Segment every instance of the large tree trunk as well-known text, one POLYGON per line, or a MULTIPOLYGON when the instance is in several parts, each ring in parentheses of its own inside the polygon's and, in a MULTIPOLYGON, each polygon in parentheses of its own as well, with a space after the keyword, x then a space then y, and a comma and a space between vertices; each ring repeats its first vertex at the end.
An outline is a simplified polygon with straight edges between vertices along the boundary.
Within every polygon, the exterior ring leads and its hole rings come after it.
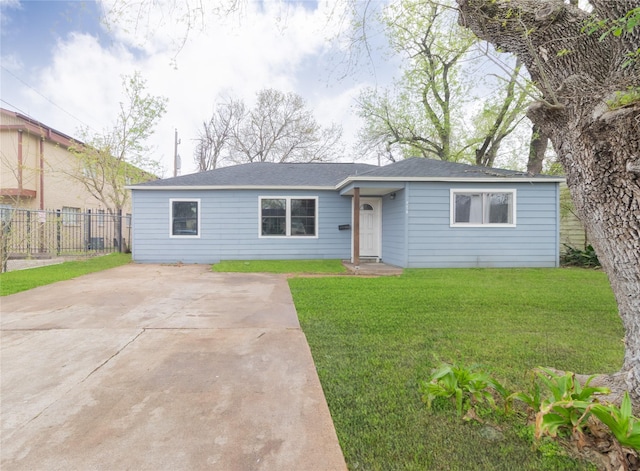
POLYGON ((529 154, 527 165, 527 172, 533 174, 538 174, 542 173, 545 155, 548 145, 548 138, 535 123, 532 127, 532 135, 530 143, 529 154))
MULTIPOLYGON (((581 30, 589 16, 587 12, 558 0, 457 0, 460 8, 460 22, 471 29, 480 37, 521 58, 541 94, 541 99, 530 107, 528 116, 550 138, 566 173, 568 185, 578 213, 585 225, 590 239, 608 276, 617 301, 620 316, 625 329, 625 353, 621 373, 636 406, 640 403, 640 102, 636 101, 617 108, 608 105, 618 92, 640 85, 638 64, 622 67, 627 52, 636 50, 640 44, 640 26, 620 37, 609 36, 600 42, 600 33, 589 35, 581 30)), ((600 19, 617 19, 638 5, 637 0, 592 0, 593 14, 600 19)), ((594 336, 599 328, 594 325, 594 336)))

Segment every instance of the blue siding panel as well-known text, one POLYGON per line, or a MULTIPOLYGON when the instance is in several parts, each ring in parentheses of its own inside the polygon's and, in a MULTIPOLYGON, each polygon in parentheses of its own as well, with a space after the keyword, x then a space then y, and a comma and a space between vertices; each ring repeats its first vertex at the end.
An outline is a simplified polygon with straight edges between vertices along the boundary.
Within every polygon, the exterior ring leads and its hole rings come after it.
POLYGON ((559 249, 557 239, 558 228, 557 209, 557 183, 488 183, 480 184, 458 183, 425 183, 411 182, 406 190, 410 192, 408 235, 408 267, 553 267, 558 266, 559 249), (517 190, 516 203, 516 227, 450 227, 450 189, 513 189, 517 190))
POLYGON ((393 200, 388 196, 384 197, 382 203, 382 261, 385 263, 402 267, 406 265, 406 223, 407 221, 405 213, 406 201, 406 190, 396 192, 396 196, 393 200))
POLYGON ((348 259, 350 255, 351 231, 340 231, 337 226, 351 223, 351 197, 342 197, 334 191, 235 191, 231 190, 205 191, 134 191, 132 196, 134 213, 132 258, 137 262, 156 263, 213 263, 227 259, 253 260, 258 259, 283 259, 328 258, 348 259), (259 238, 259 196, 318 197, 318 237, 290 238, 259 238), (169 238, 169 202, 171 198, 188 198, 201 199, 201 233, 199 238, 169 238))
MULTIPOLYGON (((351 224, 351 196, 342 196, 336 191, 180 190, 144 191, 133 190, 132 250, 134 261, 153 263, 213 263, 227 259, 300 259, 319 258, 350 259, 352 230, 338 230, 339 225, 351 224), (318 238, 259 238, 259 196, 318 197, 318 238), (199 238, 169 238, 169 202, 171 198, 196 198, 201 200, 201 233, 199 238)), ((559 235, 558 184, 553 182, 522 183, 407 182, 399 186, 394 199, 384 195, 382 205, 382 261, 404 267, 558 267, 559 251, 559 235), (450 193, 450 189, 516 189, 516 227, 450 227, 450 193)))

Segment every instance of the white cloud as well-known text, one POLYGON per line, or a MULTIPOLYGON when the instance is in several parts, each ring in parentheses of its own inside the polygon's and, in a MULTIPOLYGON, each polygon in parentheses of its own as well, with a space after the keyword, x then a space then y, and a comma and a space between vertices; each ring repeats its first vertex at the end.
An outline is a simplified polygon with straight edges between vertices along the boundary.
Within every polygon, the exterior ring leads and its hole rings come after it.
MULTIPOLYGON (((115 45, 108 49, 103 48, 94 36, 86 34, 71 33, 66 40, 59 40, 56 46, 52 63, 42 70, 38 82, 39 91, 73 115, 77 116, 84 123, 96 131, 106 129, 111 122, 110 118, 116 115, 121 92, 121 75, 132 73, 135 67, 132 56, 123 46, 115 45)), ((30 92, 34 101, 46 106, 42 97, 30 92)))
POLYGON ((166 170, 165 177, 173 174, 174 129, 178 129, 181 138, 182 174, 194 171, 193 156, 197 134, 202 122, 210 117, 217 99, 226 95, 240 97, 250 104, 259 90, 268 87, 302 95, 324 126, 334 122, 344 125, 346 135, 355 134, 358 121, 351 112, 351 101, 358 93, 360 86, 343 83, 331 87, 319 85, 332 52, 337 44, 329 41, 341 26, 340 21, 328 21, 328 17, 341 18, 341 13, 331 0, 321 1, 313 10, 310 5, 268 0, 261 2, 239 1, 243 11, 224 17, 216 16, 210 11, 203 16, 191 15, 192 25, 185 37, 184 5, 194 7, 206 2, 163 0, 151 2, 127 2, 107 0, 101 3, 104 11, 118 17, 107 17, 111 42, 98 39, 97 35, 73 33, 61 36, 51 53, 51 63, 37 71, 29 80, 38 91, 26 89, 27 103, 23 106, 34 118, 73 136, 82 122, 99 132, 114 122, 121 95, 121 76, 138 70, 147 81, 148 93, 169 98, 167 113, 158 126, 152 144, 156 149, 155 157, 160 159, 166 170), (130 10, 116 11, 113 7, 141 3, 151 7, 149 11, 130 10), (186 37, 174 67, 171 60, 177 51, 176 44, 186 37))

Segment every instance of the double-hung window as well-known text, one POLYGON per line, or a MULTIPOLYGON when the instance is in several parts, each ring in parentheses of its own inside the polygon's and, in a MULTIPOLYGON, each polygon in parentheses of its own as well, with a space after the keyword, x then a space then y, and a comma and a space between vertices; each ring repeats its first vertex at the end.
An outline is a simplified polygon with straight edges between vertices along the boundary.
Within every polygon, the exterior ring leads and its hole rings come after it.
POLYGON ((66 207, 66 206, 62 208, 62 219, 63 225, 68 226, 76 226, 80 225, 81 219, 81 212, 80 208, 72 207, 66 207))
POLYGON ((170 199, 170 237, 200 237, 200 199, 170 199))
POLYGON ((451 226, 484 227, 514 227, 516 223, 516 190, 461 190, 451 189, 451 226))
POLYGON ((260 222, 259 235, 262 237, 317 237, 317 197, 259 197, 260 217, 260 222))

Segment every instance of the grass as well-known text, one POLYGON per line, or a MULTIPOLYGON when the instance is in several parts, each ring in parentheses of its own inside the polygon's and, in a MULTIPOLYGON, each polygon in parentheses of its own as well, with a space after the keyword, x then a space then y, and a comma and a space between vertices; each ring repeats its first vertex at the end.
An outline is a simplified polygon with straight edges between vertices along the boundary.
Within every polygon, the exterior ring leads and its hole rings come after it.
POLYGON ((258 272, 288 274, 341 274, 346 273, 346 269, 339 260, 265 260, 243 261, 239 260, 235 261, 222 261, 212 267, 213 271, 222 272, 258 272))
POLYGON ((5 296, 56 282, 71 279, 82 275, 107 269, 126 264, 131 261, 131 254, 112 253, 112 254, 90 258, 86 260, 65 262, 60 264, 46 266, 22 270, 13 271, 0 274, 0 296, 5 296))
POLYGON ((485 425, 456 418, 455 407, 447 402, 436 402, 432 410, 426 410, 418 391, 418 382, 443 360, 464 365, 478 364, 513 389, 527 389, 529 382, 527 372, 535 366, 548 366, 584 373, 614 372, 622 365, 624 332, 605 273, 580 269, 432 269, 428 270, 408 270, 400 277, 378 278, 343 277, 311 278, 296 277, 289 280, 301 324, 309 343, 349 468, 353 470, 473 470, 566 470, 594 469, 588 464, 563 456, 549 446, 533 450, 530 430, 520 426, 521 420, 492 413, 485 418, 502 432, 504 438, 496 441, 487 436, 485 425))

